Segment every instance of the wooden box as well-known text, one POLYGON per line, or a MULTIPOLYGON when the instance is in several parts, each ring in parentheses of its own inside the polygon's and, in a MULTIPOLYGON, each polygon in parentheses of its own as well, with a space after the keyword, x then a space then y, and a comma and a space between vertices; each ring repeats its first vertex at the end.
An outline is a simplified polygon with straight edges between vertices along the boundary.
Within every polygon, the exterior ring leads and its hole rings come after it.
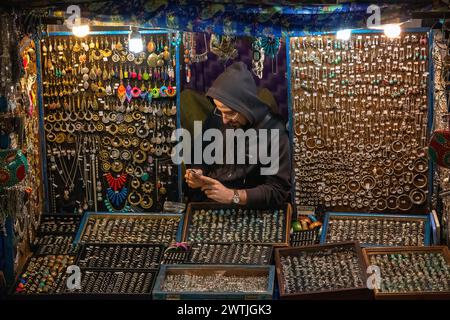
POLYGON ((211 300, 216 299, 263 300, 272 299, 274 287, 275 266, 253 266, 223 265, 187 265, 162 265, 156 280, 153 292, 153 299, 158 300, 178 300, 182 299, 197 300, 202 299, 211 300), (194 291, 185 291, 171 292, 163 290, 163 285, 167 275, 184 275, 213 275, 217 274, 227 276, 263 276, 267 277, 267 288, 262 292, 216 292, 194 291))
MULTIPOLYGON (((366 265, 371 265, 370 258, 371 255, 382 254, 409 253, 420 252, 437 253, 442 254, 450 268, 450 252, 448 247, 444 246, 432 246, 428 247, 400 247, 378 248, 366 248, 362 250, 366 265)), ((428 300, 443 299, 450 300, 450 291, 446 292, 421 292, 417 291, 413 292, 381 292, 381 290, 374 288, 374 293, 375 299, 384 300, 399 300, 403 299, 420 300, 428 300)), ((383 280, 383 270, 380 269, 381 283, 383 280)), ((448 279, 449 283, 450 279, 448 279)))
MULTIPOLYGON (((190 227, 192 223, 192 218, 194 211, 202 209, 206 210, 211 209, 242 209, 247 210, 247 208, 243 207, 222 204, 218 203, 208 202, 194 202, 189 204, 187 210, 186 215, 184 221, 182 239, 183 242, 189 242, 189 237, 190 227)), ((285 210, 285 217, 283 231, 283 241, 274 243, 254 242, 250 243, 258 243, 272 245, 276 247, 287 247, 289 244, 289 238, 290 228, 292 213, 292 207, 288 202, 285 207, 280 210, 285 210)), ((220 239, 216 242, 223 243, 227 242, 225 239, 220 239)), ((261 209, 264 210, 271 210, 269 209, 261 209)), ((211 243, 213 241, 206 241, 211 243)), ((194 242, 199 242, 197 241, 191 241, 194 242)), ((236 241, 232 241, 231 243, 236 241)))
POLYGON ((296 300, 305 299, 310 300, 335 299, 339 300, 344 299, 363 299, 365 300, 373 298, 366 285, 367 280, 366 269, 361 249, 358 242, 343 242, 341 243, 323 245, 315 245, 292 248, 279 248, 275 249, 275 260, 277 276, 280 294, 280 299, 287 299, 296 300), (360 277, 362 284, 360 287, 356 287, 318 291, 304 292, 290 293, 286 292, 283 270, 281 263, 281 257, 292 256, 304 251, 309 252, 325 251, 337 247, 346 247, 353 248, 358 259, 360 272, 360 277))

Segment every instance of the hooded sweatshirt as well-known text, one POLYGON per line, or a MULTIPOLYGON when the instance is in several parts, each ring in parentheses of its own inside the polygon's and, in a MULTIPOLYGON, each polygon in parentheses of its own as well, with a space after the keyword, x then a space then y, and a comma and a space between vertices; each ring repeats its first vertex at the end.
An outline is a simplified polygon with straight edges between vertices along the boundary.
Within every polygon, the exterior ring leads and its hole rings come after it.
MULTIPOLYGON (((283 121, 269 111, 269 107, 258 97, 258 91, 253 76, 244 63, 238 61, 226 69, 213 83, 207 92, 207 97, 218 100, 231 109, 240 113, 248 120, 248 125, 242 130, 255 129, 279 129, 279 146, 273 146, 273 148, 279 147, 279 171, 273 175, 262 175, 260 170, 263 166, 258 159, 257 164, 230 164, 203 166, 204 172, 210 177, 218 180, 228 188, 237 189, 245 189, 247 194, 247 206, 252 208, 280 207, 290 201, 291 179, 291 167, 289 138, 283 121)), ((216 116, 211 116, 205 124, 206 127, 214 127, 223 131, 228 128, 223 124, 222 119, 216 116)), ((270 154, 272 146, 268 139, 268 153, 270 154)), ((248 161, 248 148, 246 148, 246 156, 248 161)))

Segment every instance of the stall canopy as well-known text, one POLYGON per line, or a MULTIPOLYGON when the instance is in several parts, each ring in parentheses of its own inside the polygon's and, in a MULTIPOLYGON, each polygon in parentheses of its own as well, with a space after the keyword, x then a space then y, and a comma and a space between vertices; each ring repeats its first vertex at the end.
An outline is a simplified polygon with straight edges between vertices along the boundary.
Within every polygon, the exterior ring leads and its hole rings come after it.
POLYGON ((25 7, 46 8, 54 11, 66 9, 70 5, 79 4, 82 16, 90 19, 98 24, 115 22, 120 23, 174 29, 183 31, 204 32, 219 34, 225 34, 259 36, 284 36, 294 33, 303 33, 325 32, 345 28, 357 29, 367 27, 367 20, 372 14, 366 10, 371 5, 379 5, 382 23, 401 22, 411 19, 412 12, 431 8, 431 0, 399 1, 350 1, 343 3, 336 1, 275 1, 202 1, 182 0, 174 1, 152 0, 117 0, 101 1, 96 0, 86 1, 74 0, 46 1, 42 0, 36 1, 12 0, 13 3, 21 4, 25 7))

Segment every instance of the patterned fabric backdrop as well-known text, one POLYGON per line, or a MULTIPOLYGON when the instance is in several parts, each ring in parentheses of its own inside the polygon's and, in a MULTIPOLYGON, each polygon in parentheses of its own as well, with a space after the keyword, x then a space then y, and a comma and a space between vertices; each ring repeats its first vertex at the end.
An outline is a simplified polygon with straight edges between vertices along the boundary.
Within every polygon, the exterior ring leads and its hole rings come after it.
MULTIPOLYGON (((366 12, 368 7, 372 2, 380 5, 382 23, 404 21, 409 20, 413 11, 431 8, 431 1, 427 0, 403 1, 370 1, 351 2, 335 5, 313 5, 309 4, 279 5, 256 3, 245 4, 241 3, 230 3, 230 1, 208 1, 178 0, 174 1, 160 0, 110 0, 108 1, 96 1, 80 4, 83 17, 87 17, 98 22, 122 22, 126 24, 135 24, 156 27, 169 28, 183 31, 204 32, 219 34, 248 35, 258 36, 265 35, 284 36, 292 32, 321 32, 335 30, 339 28, 365 28, 367 18, 371 15, 366 12)), ((65 10, 69 4, 76 4, 77 0, 62 0, 54 9, 65 10)))
MULTIPOLYGON (((236 44, 239 53, 236 59, 228 61, 225 65, 220 61, 215 54, 208 52, 208 60, 204 62, 195 63, 191 65, 192 76, 189 83, 185 83, 185 76, 184 71, 182 79, 184 85, 183 89, 189 88, 201 92, 205 93, 217 77, 225 70, 225 66, 228 66, 237 61, 241 61, 247 64, 249 71, 252 67, 252 38, 244 37, 239 37, 236 44)), ((287 118, 287 91, 286 68, 286 53, 284 40, 283 39, 276 60, 266 56, 264 66, 263 76, 261 80, 255 76, 256 85, 260 88, 267 88, 273 95, 277 103, 280 112, 286 120, 287 118), (275 67, 272 69, 272 62, 275 67)), ((203 34, 196 34, 197 53, 204 52, 205 47, 203 34)), ((210 36, 206 34, 207 44, 209 48, 210 36)))

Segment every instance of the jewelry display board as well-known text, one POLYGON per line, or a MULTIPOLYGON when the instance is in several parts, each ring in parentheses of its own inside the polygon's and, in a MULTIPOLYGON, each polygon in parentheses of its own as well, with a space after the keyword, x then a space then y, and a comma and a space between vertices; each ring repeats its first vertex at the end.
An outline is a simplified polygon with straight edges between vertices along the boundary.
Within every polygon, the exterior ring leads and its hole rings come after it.
POLYGON ((444 299, 448 300, 450 297, 450 255, 448 247, 444 246, 434 246, 425 248, 419 247, 377 248, 369 248, 363 249, 363 254, 367 265, 374 265, 380 267, 381 281, 380 286, 374 289, 375 298, 378 299, 444 299))
POLYGON ((327 212, 325 217, 321 240, 321 244, 348 241, 359 241, 362 246, 428 246, 431 242, 431 237, 430 216, 408 215, 398 215, 351 213, 341 213, 327 212))
POLYGON ((432 111, 428 108, 429 100, 429 53, 428 34, 424 32, 404 32, 398 39, 390 39, 381 33, 359 33, 354 31, 349 41, 336 40, 335 35, 296 37, 289 38, 290 80, 290 96, 292 113, 293 147, 295 182, 294 200, 296 205, 322 206, 327 210, 340 211, 395 212, 425 213, 429 180, 428 160, 425 153, 428 120, 432 111))
POLYGON ((178 200, 178 167, 171 161, 172 147, 176 137, 172 134, 177 126, 177 92, 176 83, 177 49, 173 34, 162 31, 141 31, 145 43, 143 52, 135 54, 128 51, 128 32, 98 32, 82 39, 59 33, 52 34, 41 43, 44 124, 47 158, 48 193, 50 205, 49 211, 53 213, 95 211, 125 212, 162 211, 164 200, 178 200))

